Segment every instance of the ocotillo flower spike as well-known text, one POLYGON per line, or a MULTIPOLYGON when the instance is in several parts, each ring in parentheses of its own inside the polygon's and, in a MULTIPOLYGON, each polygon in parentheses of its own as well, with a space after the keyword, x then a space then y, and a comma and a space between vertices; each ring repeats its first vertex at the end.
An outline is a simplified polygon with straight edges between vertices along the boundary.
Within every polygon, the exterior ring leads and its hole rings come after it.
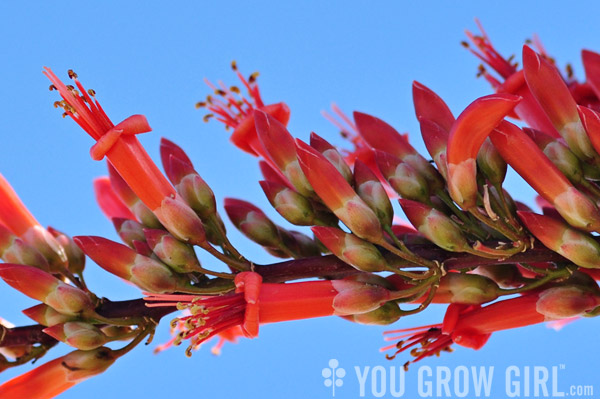
MULTIPOLYGON (((254 74, 245 77, 232 65, 243 86, 207 83, 214 92, 200 105, 234 131, 231 139, 239 148, 258 157, 264 193, 279 215, 259 209, 246 200, 225 199, 224 209, 237 229, 278 259, 256 263, 241 253, 236 240, 230 239, 218 211, 220 202, 183 149, 165 138, 161 142, 160 155, 166 176, 161 173, 135 136, 151 130, 147 119, 139 113, 113 125, 91 90, 86 91, 73 71, 68 71, 74 85, 64 85, 47 67, 44 72, 63 99, 55 103, 95 140, 90 153, 93 160, 107 159, 108 175, 93 182, 98 202, 126 246, 93 235, 74 237, 40 224, 5 179, 0 175, 0 258, 0 279, 38 303, 22 312, 40 324, 16 327, 0 318, 0 371, 45 355, 58 341, 82 349, 61 357, 0 385, 0 397, 50 399, 88 377, 101 373, 117 359, 148 338, 164 316, 179 309, 186 311, 171 323, 176 335, 160 349, 189 340, 188 354, 210 338, 218 338, 213 352, 241 337, 256 338, 261 325, 316 317, 337 316, 359 324, 385 325, 427 309, 430 303, 448 304, 443 323, 389 332, 396 355, 408 349, 416 360, 450 350, 453 343, 476 350, 482 348, 494 332, 553 320, 563 325, 576 318, 600 315, 600 246, 597 234, 600 230, 600 54, 585 49, 582 54, 587 81, 578 81, 569 66, 564 77, 536 37, 523 50, 523 63, 502 57, 480 25, 481 34, 466 33, 472 44, 464 45, 484 63, 477 73, 490 83, 496 93, 474 100, 456 119, 447 104, 434 91, 415 81, 412 87, 414 109, 430 158, 422 157, 409 142, 409 138, 381 119, 356 111, 351 119, 335 105, 324 115, 341 133, 349 148, 340 148, 312 132, 309 145, 294 138, 287 127, 290 111, 285 103, 264 105, 254 74), (143 289, 146 297, 118 301, 104 297, 84 266, 85 253, 103 269, 143 289), (536 191, 543 215, 536 214, 502 187, 508 164, 536 191), (275 218, 281 215, 293 224, 310 227, 315 237, 280 226, 275 218), (390 199, 398 196, 405 215, 415 228, 395 214, 390 199), (110 341, 114 341, 115 350, 101 346, 110 341), (518 127, 503 118, 517 119, 518 127)), ((37 193, 42 200, 53 193, 37 193)))

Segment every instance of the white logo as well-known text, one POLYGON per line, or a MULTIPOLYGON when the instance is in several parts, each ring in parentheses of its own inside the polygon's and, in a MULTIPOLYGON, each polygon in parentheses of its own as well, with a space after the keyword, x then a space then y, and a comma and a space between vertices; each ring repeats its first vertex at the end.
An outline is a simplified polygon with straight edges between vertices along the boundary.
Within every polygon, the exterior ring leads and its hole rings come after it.
POLYGON ((328 364, 330 368, 322 368, 322 375, 324 379, 324 386, 332 388, 332 396, 335 397, 335 388, 343 386, 343 379, 346 374, 345 368, 338 367, 339 363, 337 359, 330 359, 328 364))

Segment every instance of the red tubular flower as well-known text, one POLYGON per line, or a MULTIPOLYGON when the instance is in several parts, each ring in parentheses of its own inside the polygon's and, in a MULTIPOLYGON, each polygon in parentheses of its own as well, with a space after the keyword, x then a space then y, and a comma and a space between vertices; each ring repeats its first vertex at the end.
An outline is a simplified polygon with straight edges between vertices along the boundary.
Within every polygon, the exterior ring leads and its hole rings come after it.
POLYGON ((412 363, 416 362, 426 357, 437 355, 442 351, 449 351, 453 343, 466 347, 478 350, 487 342, 492 333, 508 329, 524 327, 550 320, 569 318, 594 309, 600 302, 600 297, 597 290, 575 285, 569 285, 550 288, 540 292, 528 293, 518 297, 496 302, 484 307, 454 304, 449 305, 443 323, 415 328, 390 331, 383 332, 387 335, 386 341, 392 341, 401 340, 396 344, 381 349, 383 350, 396 349, 396 353, 388 358, 393 358, 408 349, 413 348, 411 353, 415 358, 412 363), (389 336, 400 332, 400 336, 389 336), (422 348, 414 348, 420 344, 422 348))
POLYGON ((580 119, 576 103, 563 79, 557 69, 528 46, 523 46, 523 67, 526 81, 529 88, 560 134, 565 140, 572 151, 582 160, 590 160, 598 157, 590 143, 580 119))
POLYGON ((600 212, 594 203, 583 194, 577 190, 559 170, 543 153, 528 135, 512 123, 503 121, 490 135, 492 142, 505 161, 514 168, 517 173, 526 180, 529 185, 545 199, 552 204, 565 220, 573 226, 590 231, 600 230, 600 212), (540 174, 541 169, 544 173, 540 174))
POLYGON ((186 295, 156 295, 145 298, 149 307, 164 306, 176 306, 182 309, 188 309, 191 314, 178 319, 186 323, 186 329, 178 334, 175 343, 185 339, 191 339, 187 354, 211 337, 240 325, 244 334, 248 339, 258 336, 260 324, 272 323, 335 315, 347 315, 367 313, 378 308, 391 299, 390 292, 383 287, 349 280, 316 281, 295 283, 277 284, 262 283, 261 275, 251 272, 241 272, 235 278, 236 292, 216 297, 202 297, 186 295))
POLYGON ((97 142, 92 148, 92 158, 101 160, 105 154, 110 163, 133 191, 149 209, 153 211, 164 226, 179 239, 202 243, 205 237, 201 221, 197 216, 176 194, 174 189, 162 174, 141 145, 135 135, 152 130, 143 115, 135 115, 114 126, 94 96, 94 92, 85 90, 74 72, 69 71, 69 75, 74 81, 78 90, 71 86, 65 86, 48 67, 43 72, 51 81, 64 100, 60 104, 68 115, 76 122, 97 142))
POLYGON ((131 188, 152 211, 159 208, 164 198, 175 195, 175 191, 158 169, 141 145, 135 135, 152 130, 143 115, 134 115, 115 126, 110 120, 91 92, 86 91, 71 70, 69 74, 76 84, 79 91, 71 86, 67 86, 48 68, 44 68, 44 74, 48 77, 63 99, 66 114, 81 126, 97 143, 96 152, 104 152, 111 163, 131 188), (114 134, 118 134, 117 138, 112 138, 114 134))
POLYGON ((380 242, 383 238, 382 228, 376 215, 358 195, 346 180, 333 165, 320 153, 300 140, 296 140, 298 157, 303 171, 314 190, 331 211, 354 233, 360 237, 373 242, 380 242))
POLYGON ((46 363, 24 374, 14 378, 0 385, 0 396, 4 399, 21 399, 25 398, 50 399, 55 397, 79 383, 91 377, 103 372, 114 363, 117 357, 111 349, 104 347, 89 351, 75 351, 46 363))
POLYGON ((448 173, 448 187, 450 194, 456 203, 466 209, 476 206, 477 195, 476 166, 476 158, 480 148, 487 136, 518 103, 522 98, 508 94, 494 94, 479 98, 473 102, 459 115, 450 132, 447 151, 448 173))
POLYGON ((213 116, 228 127, 234 129, 230 139, 238 148, 255 156, 264 155, 255 126, 254 110, 260 110, 270 115, 286 126, 289 120, 290 114, 290 108, 283 102, 268 105, 264 105, 256 80, 258 73, 254 73, 247 79, 238 71, 236 63, 232 62, 232 68, 249 94, 249 98, 245 98, 237 87, 228 88, 220 82, 218 88, 206 79, 206 82, 222 100, 208 95, 206 102, 197 103, 197 107, 205 107, 213 113, 205 116, 205 120, 213 116))

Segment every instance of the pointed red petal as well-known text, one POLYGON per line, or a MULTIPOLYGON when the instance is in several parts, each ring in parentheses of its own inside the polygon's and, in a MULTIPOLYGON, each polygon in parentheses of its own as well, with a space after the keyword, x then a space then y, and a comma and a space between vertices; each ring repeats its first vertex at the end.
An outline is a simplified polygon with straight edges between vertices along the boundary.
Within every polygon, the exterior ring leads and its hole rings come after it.
POLYGON ((508 94, 493 94, 479 98, 474 101, 459 115, 450 132, 447 152, 448 164, 458 164, 463 161, 469 159, 475 159, 482 144, 485 139, 490 133, 519 102, 521 97, 508 94))
POLYGON ((582 58, 587 80, 593 89, 597 97, 600 97, 600 54, 589 50, 582 50, 582 58))
POLYGON ((402 159, 407 155, 417 153, 414 149, 402 135, 394 128, 382 120, 373 116, 356 111, 353 114, 357 128, 360 134, 371 147, 379 150, 388 152, 402 159))
POLYGON ((531 91, 554 125, 560 132, 566 124, 578 121, 579 119, 575 102, 570 93, 567 86, 556 68, 550 62, 543 58, 528 46, 523 46, 523 66, 526 81, 531 91))
POLYGON ((427 87, 416 81, 414 81, 412 87, 413 100, 417 119, 426 119, 434 122, 448 132, 450 131, 455 120, 454 116, 446 104, 437 94, 427 87))

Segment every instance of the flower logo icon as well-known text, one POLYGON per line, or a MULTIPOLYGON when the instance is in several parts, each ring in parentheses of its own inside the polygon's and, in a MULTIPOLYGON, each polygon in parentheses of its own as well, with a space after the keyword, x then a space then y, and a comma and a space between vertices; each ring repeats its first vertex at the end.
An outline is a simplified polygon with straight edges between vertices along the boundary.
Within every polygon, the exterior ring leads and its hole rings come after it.
POLYGON ((344 368, 339 367, 339 363, 337 359, 330 359, 328 365, 330 366, 327 368, 322 368, 322 375, 324 379, 324 386, 332 388, 332 397, 335 397, 335 388, 343 386, 343 379, 346 374, 346 372, 344 368))

